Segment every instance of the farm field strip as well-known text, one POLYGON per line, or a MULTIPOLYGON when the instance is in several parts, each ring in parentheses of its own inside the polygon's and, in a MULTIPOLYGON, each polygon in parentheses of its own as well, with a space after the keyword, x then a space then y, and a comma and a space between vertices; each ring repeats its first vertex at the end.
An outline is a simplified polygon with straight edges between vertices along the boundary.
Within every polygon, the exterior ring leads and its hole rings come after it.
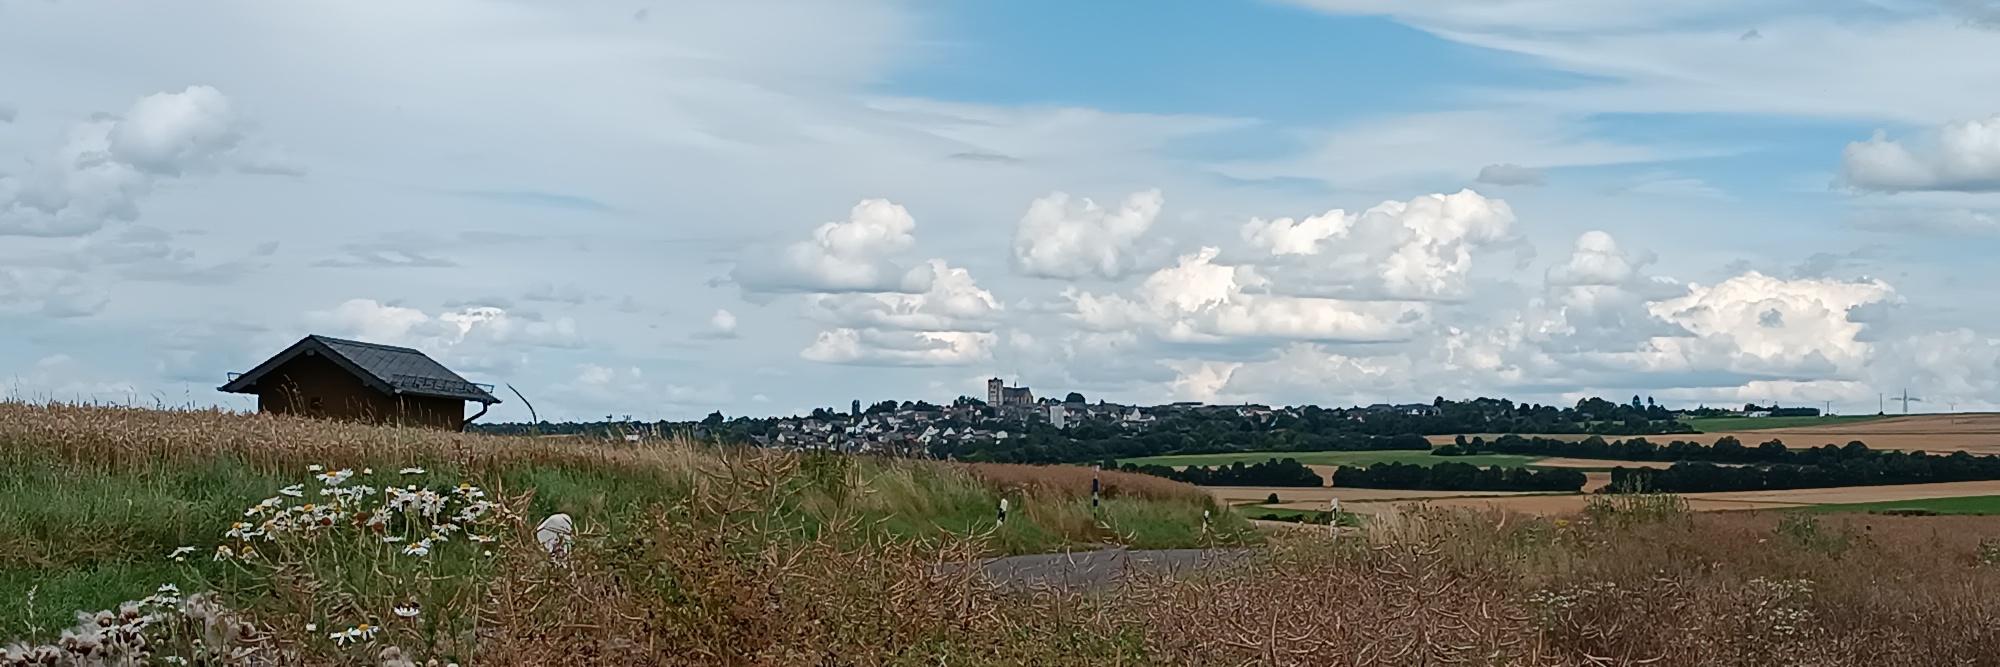
POLYGON ((1428 450, 1370 450, 1364 451, 1285 452, 1279 451, 1245 452, 1154 456, 1119 460, 1120 464, 1159 465, 1178 467, 1193 465, 1204 466, 1227 465, 1238 462, 1249 464, 1275 459, 1290 458, 1307 465, 1338 466, 1342 465, 1363 466, 1379 463, 1411 463, 1424 465, 1451 460, 1487 467, 1497 465, 1511 467, 1527 465, 1535 461, 1537 457, 1506 454, 1479 455, 1459 457, 1440 457, 1432 455, 1428 450))
POLYGON ((1868 512, 1884 510, 1911 509, 1922 510, 1947 515, 2000 515, 2000 495, 1918 499, 1914 500, 1815 505, 1810 507, 1809 511, 1825 513, 1852 512, 1868 512))
POLYGON ((1541 494, 1545 492, 1465 491, 1410 490, 1333 487, 1202 487, 1214 497, 1227 504, 1263 504, 1270 494, 1277 493, 1281 502, 1277 506, 1298 509, 1324 509, 1331 498, 1338 498, 1344 503, 1352 502, 1470 497, 1499 497, 1541 494))
MULTIPOLYGON (((1599 436, 1609 440, 1643 437, 1654 442, 1681 440, 1710 444, 1723 437, 1734 437, 1749 446, 1775 439, 1781 440, 1791 447, 1815 447, 1827 444, 1843 445, 1858 439, 1873 448, 1944 453, 1961 450, 1976 454, 2000 454, 2000 413, 1956 413, 1943 414, 1876 417, 1824 418, 1805 426, 1789 420, 1811 418, 1722 418, 1699 421, 1713 430, 1697 434, 1672 434, 1641 436, 1599 436), (1784 419, 1788 425, 1769 425, 1772 419, 1784 419)), ((1525 436, 1575 441, 1591 437, 1587 434, 1519 434, 1525 436)), ((1450 444, 1459 436, 1455 435, 1425 436, 1434 445, 1450 444)), ((1465 434, 1494 440, 1503 434, 1465 434)))
POLYGON ((1846 415, 1842 416, 1797 417, 1704 417, 1688 418, 1680 421, 1702 432, 1722 431, 1757 431, 1784 428, 1846 428, 1856 424, 1884 420, 1893 418, 1876 415, 1846 415))
MULTIPOLYGON (((1835 505, 1874 504, 1989 496, 2000 496, 2000 480, 1946 483, 1760 491, 1718 492, 1682 494, 1694 511, 1717 511, 1796 508, 1835 505)), ((1588 495, 1537 495, 1521 494, 1513 497, 1475 497, 1466 495, 1395 499, 1385 498, 1357 499, 1342 507, 1358 513, 1390 512, 1417 503, 1425 503, 1433 506, 1504 510, 1535 514, 1562 514, 1582 511, 1588 501, 1588 495)))

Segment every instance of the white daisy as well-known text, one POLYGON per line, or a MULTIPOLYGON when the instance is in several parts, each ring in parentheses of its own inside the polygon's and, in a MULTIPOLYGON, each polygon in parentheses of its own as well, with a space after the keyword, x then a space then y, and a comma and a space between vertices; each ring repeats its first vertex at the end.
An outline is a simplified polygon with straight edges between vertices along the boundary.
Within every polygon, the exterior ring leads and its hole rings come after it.
POLYGON ((419 475, 424 474, 428 471, 421 467, 407 467, 399 470, 399 474, 410 475, 419 475))
POLYGON ((280 489, 279 493, 288 497, 298 498, 303 496, 303 484, 295 484, 280 489))
POLYGON ((406 604, 394 606, 391 611, 397 616, 403 618, 412 618, 420 615, 421 611, 420 605, 413 601, 406 604))
POLYGON ((408 545, 403 550, 403 555, 421 557, 426 556, 430 553, 432 546, 431 540, 425 539, 408 545))

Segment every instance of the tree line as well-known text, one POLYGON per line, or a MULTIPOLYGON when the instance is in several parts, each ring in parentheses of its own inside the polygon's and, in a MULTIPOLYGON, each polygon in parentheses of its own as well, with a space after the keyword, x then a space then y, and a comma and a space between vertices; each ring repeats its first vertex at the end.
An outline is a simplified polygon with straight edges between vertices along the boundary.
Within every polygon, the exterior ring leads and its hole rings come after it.
POLYGON ((1962 451, 1947 455, 1933 455, 1917 452, 1871 450, 1875 454, 1870 457, 1826 460, 1815 464, 1721 465, 1709 462, 1678 462, 1665 469, 1615 468, 1607 492, 1656 492, 1677 493, 1843 487, 1995 480, 2000 478, 2000 457, 1973 455, 1962 451))
POLYGON ((1105 462, 1105 468, 1152 475, 1205 486, 1310 487, 1325 486, 1325 480, 1306 466, 1291 458, 1273 459, 1247 465, 1239 461, 1225 466, 1208 467, 1200 466, 1187 466, 1180 470, 1157 464, 1137 465, 1128 463, 1121 466, 1109 461, 1105 462))
POLYGON ((1498 466, 1483 468, 1466 463, 1450 462, 1427 465, 1392 463, 1375 463, 1367 467, 1341 466, 1334 472, 1333 483, 1336 487, 1381 488, 1388 489, 1472 491, 1534 491, 1579 492, 1587 480, 1583 472, 1570 469, 1551 469, 1509 468, 1498 466))
POLYGON ((1469 438, 1461 435, 1451 444, 1434 449, 1433 454, 1441 456, 1500 454, 1638 461, 1706 461, 1722 463, 1755 463, 1813 465, 1834 461, 1865 459, 1882 455, 1886 451, 1870 449, 1864 442, 1852 441, 1842 447, 1830 444, 1807 448, 1789 448, 1781 440, 1773 439, 1751 448, 1732 436, 1719 437, 1712 445, 1692 441, 1676 440, 1659 445, 1642 438, 1609 441, 1597 436, 1571 441, 1554 438, 1503 435, 1490 441, 1478 436, 1469 438))

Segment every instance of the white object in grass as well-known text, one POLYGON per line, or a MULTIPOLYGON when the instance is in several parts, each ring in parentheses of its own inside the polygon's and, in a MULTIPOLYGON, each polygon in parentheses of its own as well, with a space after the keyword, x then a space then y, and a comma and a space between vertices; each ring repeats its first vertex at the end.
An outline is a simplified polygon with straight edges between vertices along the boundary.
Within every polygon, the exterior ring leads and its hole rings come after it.
POLYGON ((536 539, 551 556, 560 557, 566 554, 570 548, 574 532, 572 519, 566 514, 558 513, 550 516, 539 524, 536 531, 536 539))

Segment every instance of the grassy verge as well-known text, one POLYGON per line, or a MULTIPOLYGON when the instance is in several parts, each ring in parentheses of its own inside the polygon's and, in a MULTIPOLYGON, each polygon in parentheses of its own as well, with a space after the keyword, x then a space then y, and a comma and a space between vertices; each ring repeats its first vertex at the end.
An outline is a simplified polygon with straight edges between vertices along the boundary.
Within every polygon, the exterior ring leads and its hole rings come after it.
POLYGON ((1442 457, 1418 450, 1383 450, 1378 451, 1300 452, 1253 452, 1159 456, 1123 459, 1118 462, 1145 465, 1184 466, 1188 465, 1211 466, 1241 462, 1246 464, 1262 462, 1274 458, 1291 458, 1308 465, 1332 465, 1365 466, 1377 463, 1407 463, 1425 465, 1447 462, 1456 462, 1488 467, 1492 466, 1521 467, 1531 464, 1540 457, 1502 454, 1442 457))
MULTIPOLYGON (((915 548, 939 558, 1034 553, 1097 545, 1167 548, 1257 540, 1247 523, 1192 486, 1141 475, 1106 472, 1103 501, 1091 507, 1088 469, 983 466, 831 455, 808 456, 679 442, 626 446, 425 432, 259 416, 0 403, 0 602, 0 640, 46 635, 67 625, 76 611, 114 608, 169 583, 186 590, 223 590, 250 610, 284 606, 282 589, 238 564, 208 558, 220 546, 241 546, 222 534, 251 507, 289 485, 304 484, 298 503, 313 502, 320 488, 308 466, 353 471, 352 485, 446 490, 471 483, 512 510, 528 533, 539 519, 560 512, 574 516, 581 531, 625 546, 673 521, 697 535, 737 528, 741 542, 714 547, 747 554, 781 543, 843 549, 915 548), (998 526, 995 512, 1003 497, 1011 506, 1008 522, 998 526), (173 563, 168 555, 183 546, 194 552, 173 563), (1203 511, 1215 514, 1204 531, 1203 511)), ((355 552, 346 543, 285 567, 361 600, 415 594, 397 587, 434 578, 467 582, 437 595, 462 595, 496 580, 497 573, 441 565, 412 576, 373 578, 354 574, 383 547, 355 552)))
MULTIPOLYGON (((1715 417, 1683 418, 1683 422, 1701 432, 1727 432, 1851 424, 1880 420, 1887 417, 1879 415, 1852 415, 1848 416, 1792 417, 1715 417)), ((1663 440, 1670 439, 1674 436, 1647 436, 1663 440)))
POLYGON ((2000 496, 1972 496, 1962 497, 1859 503, 1817 505, 1796 511, 1819 513, 1895 513, 1901 510, 1909 510, 1926 514, 1949 515, 2000 515, 2000 496))

